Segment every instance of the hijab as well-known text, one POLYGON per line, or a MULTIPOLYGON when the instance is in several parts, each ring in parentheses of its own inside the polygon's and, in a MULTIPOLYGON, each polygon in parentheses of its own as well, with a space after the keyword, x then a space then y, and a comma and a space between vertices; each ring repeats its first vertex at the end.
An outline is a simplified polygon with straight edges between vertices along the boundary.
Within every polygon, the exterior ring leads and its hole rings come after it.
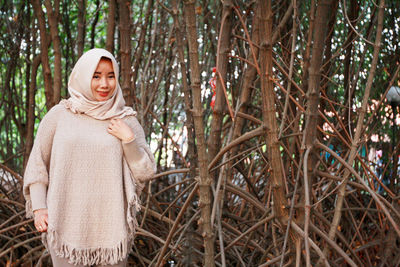
POLYGON ((105 49, 96 48, 88 51, 82 55, 76 63, 69 77, 68 90, 70 98, 59 102, 72 112, 85 114, 99 120, 105 120, 113 118, 122 118, 131 115, 136 115, 136 112, 130 107, 125 106, 125 102, 123 98, 122 90, 118 81, 119 70, 118 65, 113 55, 105 49), (111 60, 116 80, 116 87, 111 98, 105 101, 96 101, 91 89, 91 80, 99 62, 102 57, 108 58, 111 60))

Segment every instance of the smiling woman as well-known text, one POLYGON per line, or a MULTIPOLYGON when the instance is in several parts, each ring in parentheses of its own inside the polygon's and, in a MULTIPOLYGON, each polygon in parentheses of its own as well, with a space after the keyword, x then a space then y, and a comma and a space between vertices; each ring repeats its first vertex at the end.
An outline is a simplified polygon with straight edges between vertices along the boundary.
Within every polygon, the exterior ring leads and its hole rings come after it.
POLYGON ((103 49, 92 49, 85 53, 74 66, 69 79, 68 90, 71 97, 52 108, 40 123, 33 148, 28 161, 24 177, 24 192, 27 216, 34 217, 35 228, 42 233, 44 244, 49 250, 54 266, 58 267, 69 266, 125 266, 137 225, 136 214, 140 207, 139 196, 145 181, 153 176, 155 169, 154 158, 145 140, 144 132, 136 117, 136 112, 130 107, 126 107, 118 80, 118 66, 112 54, 103 49))
POLYGON ((98 65, 93 75, 91 82, 91 88, 93 95, 97 101, 106 101, 111 97, 114 92, 116 85, 116 81, 112 63, 111 59, 104 57, 103 56, 100 60, 98 65))

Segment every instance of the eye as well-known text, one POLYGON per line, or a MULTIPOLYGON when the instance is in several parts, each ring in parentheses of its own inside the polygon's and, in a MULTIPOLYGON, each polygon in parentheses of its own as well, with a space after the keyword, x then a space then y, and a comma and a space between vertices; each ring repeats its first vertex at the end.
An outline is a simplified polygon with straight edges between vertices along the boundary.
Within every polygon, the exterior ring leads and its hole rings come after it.
POLYGON ((108 78, 110 79, 114 79, 116 77, 113 75, 109 75, 108 78))
POLYGON ((93 75, 93 79, 99 79, 101 77, 98 75, 93 75))

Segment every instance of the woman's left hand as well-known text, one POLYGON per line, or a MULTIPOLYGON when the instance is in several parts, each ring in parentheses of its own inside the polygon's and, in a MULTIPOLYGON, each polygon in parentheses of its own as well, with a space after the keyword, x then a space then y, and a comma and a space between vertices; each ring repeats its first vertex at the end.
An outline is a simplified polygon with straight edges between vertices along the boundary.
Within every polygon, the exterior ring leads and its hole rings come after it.
POLYGON ((119 119, 111 119, 111 121, 107 129, 108 133, 109 133, 118 138, 122 141, 127 142, 132 141, 135 137, 135 136, 132 130, 123 120, 119 119))

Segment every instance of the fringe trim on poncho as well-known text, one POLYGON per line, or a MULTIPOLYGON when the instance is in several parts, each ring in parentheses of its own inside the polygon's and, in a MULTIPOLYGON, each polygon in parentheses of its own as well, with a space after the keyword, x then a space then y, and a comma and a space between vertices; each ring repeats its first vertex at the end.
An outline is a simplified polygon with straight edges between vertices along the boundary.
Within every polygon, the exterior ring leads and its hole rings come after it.
POLYGON ((136 194, 134 194, 132 198, 128 201, 127 216, 128 231, 128 235, 135 237, 136 231, 138 224, 136 217, 137 212, 139 212, 141 208, 140 204, 140 200, 138 195, 136 194))
POLYGON ((26 214, 26 218, 34 218, 34 215, 32 209, 32 203, 30 198, 26 200, 25 206, 26 214))
POLYGON ((118 244, 113 247, 109 248, 86 248, 78 249, 67 243, 62 240, 55 230, 48 228, 47 233, 48 234, 42 235, 42 239, 43 243, 50 245, 55 252, 57 256, 62 257, 68 259, 69 264, 80 265, 95 265, 104 264, 102 265, 116 264, 120 261, 124 260, 127 256, 129 252, 133 239, 129 236, 120 241, 118 244))
POLYGON ((57 232, 49 227, 46 233, 42 233, 42 241, 46 248, 50 245, 55 252, 57 256, 66 258, 70 264, 79 265, 105 265, 116 264, 126 258, 131 250, 138 225, 136 214, 140 209, 139 199, 136 194, 129 200, 127 214, 128 233, 127 237, 122 240, 112 248, 86 248, 78 249, 69 244, 61 239, 57 232))

